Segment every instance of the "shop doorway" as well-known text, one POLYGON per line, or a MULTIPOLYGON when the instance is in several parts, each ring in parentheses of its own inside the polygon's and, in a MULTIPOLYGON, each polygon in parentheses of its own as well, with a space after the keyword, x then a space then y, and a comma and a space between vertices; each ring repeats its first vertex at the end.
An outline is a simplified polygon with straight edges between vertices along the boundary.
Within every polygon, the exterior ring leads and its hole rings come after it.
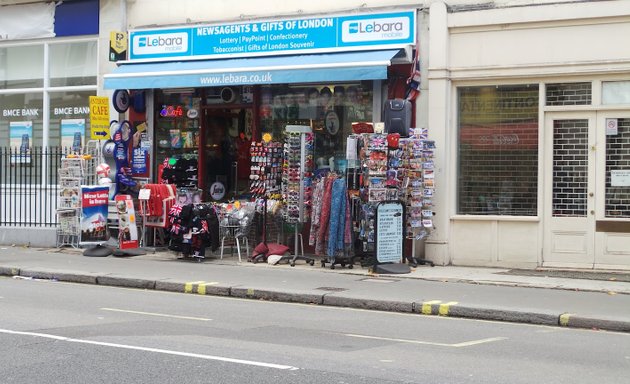
POLYGON ((251 135, 251 108, 204 107, 203 112, 203 131, 201 157, 203 180, 203 189, 207 200, 223 200, 235 198, 247 187, 247 178, 249 174, 249 146, 251 135))
POLYGON ((630 145, 630 112, 600 112, 547 113, 545 120, 545 146, 544 219, 545 225, 544 234, 543 265, 554 267, 599 268, 630 268, 630 145))

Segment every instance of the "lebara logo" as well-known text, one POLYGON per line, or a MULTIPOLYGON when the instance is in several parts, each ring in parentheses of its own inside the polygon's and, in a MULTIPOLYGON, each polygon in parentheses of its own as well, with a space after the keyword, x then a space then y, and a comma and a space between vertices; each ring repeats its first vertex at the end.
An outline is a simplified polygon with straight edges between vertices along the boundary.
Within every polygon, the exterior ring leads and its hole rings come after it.
POLYGON ((389 40, 402 40, 409 39, 411 22, 409 17, 394 17, 390 18, 385 18, 345 21, 342 24, 342 42, 366 42, 370 41, 379 42, 386 42, 389 40))
POLYGON ((162 54, 185 53, 188 51, 188 34, 184 32, 180 32, 176 33, 145 34, 133 36, 132 54, 135 55, 162 54))

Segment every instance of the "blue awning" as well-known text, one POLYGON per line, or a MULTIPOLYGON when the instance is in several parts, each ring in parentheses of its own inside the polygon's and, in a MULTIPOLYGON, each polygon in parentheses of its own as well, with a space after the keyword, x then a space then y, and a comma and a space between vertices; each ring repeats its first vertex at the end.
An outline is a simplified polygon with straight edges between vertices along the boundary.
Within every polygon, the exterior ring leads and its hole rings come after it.
POLYGON ((111 73, 104 76, 104 89, 141 89, 220 86, 312 82, 321 82, 387 79, 387 69, 398 50, 372 51, 285 56, 225 59, 219 60, 170 62, 152 63, 130 63, 122 64, 111 73))

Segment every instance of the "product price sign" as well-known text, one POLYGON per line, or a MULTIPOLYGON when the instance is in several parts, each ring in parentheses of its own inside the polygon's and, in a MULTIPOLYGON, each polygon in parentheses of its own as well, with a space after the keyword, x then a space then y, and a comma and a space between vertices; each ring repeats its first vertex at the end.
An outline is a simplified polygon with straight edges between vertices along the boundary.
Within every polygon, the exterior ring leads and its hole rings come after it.
POLYGON ((402 262, 404 234, 404 223, 405 211, 404 204, 399 201, 385 201, 378 204, 376 210, 376 227, 375 240, 376 258, 379 263, 395 263, 402 262))

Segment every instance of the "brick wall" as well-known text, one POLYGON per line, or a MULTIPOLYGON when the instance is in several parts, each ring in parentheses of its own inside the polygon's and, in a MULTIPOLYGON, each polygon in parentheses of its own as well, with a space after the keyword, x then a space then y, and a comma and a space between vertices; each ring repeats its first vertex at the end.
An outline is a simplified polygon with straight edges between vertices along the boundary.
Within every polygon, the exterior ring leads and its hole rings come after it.
POLYGON ((617 135, 606 135, 606 182, 605 205, 605 217, 630 218, 630 186, 611 187, 611 170, 630 170, 630 119, 618 119, 618 131, 617 135))
POLYGON ((554 120, 553 159, 553 181, 552 186, 553 190, 552 201, 553 216, 585 216, 587 208, 587 185, 588 177, 587 173, 588 165, 588 120, 584 119, 574 120, 554 120))
POLYGON ((585 82, 583 83, 569 83, 547 84, 546 87, 546 105, 549 106, 584 105, 591 105, 591 94, 592 82, 585 82))

